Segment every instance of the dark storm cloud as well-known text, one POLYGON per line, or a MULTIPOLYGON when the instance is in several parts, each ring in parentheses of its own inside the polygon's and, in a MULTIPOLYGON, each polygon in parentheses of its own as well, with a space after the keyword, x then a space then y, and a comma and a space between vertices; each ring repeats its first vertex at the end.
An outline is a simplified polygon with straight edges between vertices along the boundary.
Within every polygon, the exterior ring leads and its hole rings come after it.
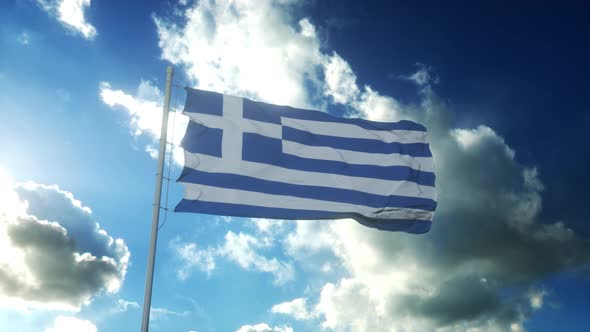
POLYGON ((100 226, 94 221, 89 209, 82 206, 80 202, 75 200, 71 194, 60 190, 53 186, 47 186, 28 184, 26 185, 17 187, 15 190, 21 199, 28 202, 27 212, 39 219, 53 221, 58 221, 60 225, 66 229, 69 237, 75 244, 76 250, 83 252, 89 252, 98 257, 105 255, 109 255, 113 248, 109 243, 111 239, 98 231, 100 226))
POLYGON ((590 241, 577 235, 562 222, 542 220, 540 212, 542 208, 541 193, 543 187, 536 169, 523 166, 517 162, 514 151, 489 127, 482 126, 472 130, 453 129, 448 124, 448 111, 427 86, 426 109, 421 112, 421 122, 428 124, 432 149, 436 159, 437 188, 439 193, 439 204, 432 230, 421 237, 373 232, 367 240, 377 251, 384 262, 397 263, 401 260, 407 264, 417 261, 433 270, 438 277, 435 293, 428 296, 409 296, 394 300, 396 311, 406 307, 414 315, 426 317, 434 321, 437 327, 489 319, 501 326, 508 326, 520 316, 526 316, 531 313, 528 294, 537 281, 552 274, 590 264, 590 241), (505 294, 507 289, 512 289, 511 294, 505 294))
POLYGON ((6 298, 18 300, 36 306, 77 310, 94 295, 101 291, 116 292, 124 279, 130 253, 122 240, 112 238, 93 221, 90 210, 84 207, 68 192, 61 190, 55 186, 45 186, 32 183, 27 183, 14 188, 20 199, 27 202, 27 215, 11 217, 3 213, 0 217, 11 247, 22 253, 22 257, 11 257, 7 258, 12 264, 0 264, 0 295, 6 298), (15 272, 16 266, 21 266, 20 273, 15 272), (23 265, 26 273, 22 273, 23 265))
MULTIPOLYGON (((503 307, 496 288, 484 280, 473 277, 462 277, 446 281, 440 285, 440 290, 436 295, 429 297, 409 296, 402 301, 407 307, 407 311, 413 315, 420 315, 437 321, 438 324, 445 325, 458 321, 476 319, 491 312, 497 312, 503 307)), ((517 313, 511 309, 510 317, 506 317, 511 321, 515 319, 517 313)))
MULTIPOLYGON (((322 288, 318 306, 325 318, 324 325, 333 328, 350 328, 354 331, 368 330, 387 331, 394 327, 406 331, 440 330, 445 331, 463 331, 475 328, 487 331, 524 330, 523 322, 543 305, 543 298, 548 294, 538 282, 554 274, 590 266, 590 242, 572 231, 563 221, 543 220, 541 195, 543 188, 540 176, 535 168, 522 165, 504 139, 489 127, 481 126, 474 129, 453 129, 451 114, 427 83, 421 82, 422 101, 421 105, 400 107, 394 116, 416 120, 426 125, 436 165, 438 207, 431 232, 421 235, 373 231, 359 226, 344 227, 340 224, 319 223, 314 226, 298 223, 296 232, 287 239, 288 250, 295 256, 328 248, 341 260, 347 275, 336 284, 328 283, 322 288), (358 303, 366 303, 369 309, 352 314, 346 310, 358 303), (381 321, 376 327, 372 322, 381 321)), ((369 90, 372 109, 390 109, 394 102, 369 90)))

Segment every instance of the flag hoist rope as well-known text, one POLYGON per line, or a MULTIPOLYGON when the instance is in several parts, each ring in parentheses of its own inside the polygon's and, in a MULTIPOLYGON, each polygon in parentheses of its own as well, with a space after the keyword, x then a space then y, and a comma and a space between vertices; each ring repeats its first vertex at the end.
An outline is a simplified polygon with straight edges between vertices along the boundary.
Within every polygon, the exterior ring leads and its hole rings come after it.
POLYGON ((167 141, 167 134, 168 118, 170 106, 170 100, 173 72, 173 67, 168 65, 167 70, 165 94, 160 139, 156 179, 156 184, 152 214, 152 222, 146 276, 141 332, 148 332, 151 302, 153 279, 159 221, 161 195, 162 191, 163 173, 167 141))
MULTIPOLYGON (((177 147, 174 142, 174 138, 176 125, 176 114, 178 111, 175 106, 178 105, 178 94, 176 94, 174 100, 174 104, 171 111, 173 115, 172 122, 172 131, 170 141, 166 142, 170 145, 170 151, 168 159, 167 175, 162 178, 166 180, 166 185, 164 202, 164 207, 160 209, 165 211, 163 219, 160 224, 159 222, 158 231, 162 229, 165 225, 167 220, 169 209, 169 190, 171 178, 171 174, 172 164, 174 157, 174 149, 177 147)), ((173 87, 177 85, 172 84, 173 87)))

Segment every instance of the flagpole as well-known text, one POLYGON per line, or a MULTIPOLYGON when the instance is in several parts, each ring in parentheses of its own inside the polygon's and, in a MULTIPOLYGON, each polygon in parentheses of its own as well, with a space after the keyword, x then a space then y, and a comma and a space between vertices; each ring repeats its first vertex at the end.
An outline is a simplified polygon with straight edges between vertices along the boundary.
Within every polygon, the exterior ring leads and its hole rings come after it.
POLYGON ((168 65, 167 70, 165 93, 160 140, 158 161, 156 179, 156 184, 152 214, 152 223, 147 266, 145 287, 143 309, 142 325, 141 332, 148 332, 151 303, 154 269, 160 210, 161 197, 165 156, 167 141, 167 131, 170 102, 171 89, 173 73, 173 67, 168 65))

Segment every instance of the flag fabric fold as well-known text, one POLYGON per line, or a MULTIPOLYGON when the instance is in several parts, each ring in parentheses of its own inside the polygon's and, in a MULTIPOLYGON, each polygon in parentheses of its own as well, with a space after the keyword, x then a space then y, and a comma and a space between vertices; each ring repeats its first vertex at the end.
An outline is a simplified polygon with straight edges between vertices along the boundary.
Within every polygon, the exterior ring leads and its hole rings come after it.
POLYGON ((430 229, 437 202, 435 184, 434 164, 425 126, 409 121, 387 123, 336 117, 327 113, 257 102, 244 98, 188 88, 184 112, 190 119, 182 144, 185 155, 185 166, 178 180, 185 186, 184 196, 174 211, 245 217, 288 219, 331 219, 352 218, 364 225, 382 230, 424 233, 430 229))

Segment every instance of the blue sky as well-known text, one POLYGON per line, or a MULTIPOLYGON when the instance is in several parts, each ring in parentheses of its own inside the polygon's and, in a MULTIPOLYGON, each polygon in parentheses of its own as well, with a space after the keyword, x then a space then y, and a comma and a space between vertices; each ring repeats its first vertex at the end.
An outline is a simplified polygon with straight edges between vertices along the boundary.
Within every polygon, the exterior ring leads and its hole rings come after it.
MULTIPOLYGON (((489 3, 424 1, 419 3, 383 2, 270 0, 250 1, 133 1, 11 0, 0 3, 0 259, 0 331, 115 331, 139 329, 156 167, 153 150, 157 142, 166 65, 175 66, 175 83, 281 104, 318 109, 342 116, 356 116, 378 121, 415 120, 427 126, 436 162, 439 205, 432 230, 424 235, 382 232, 365 228, 349 220, 313 222, 254 220, 201 215, 169 214, 158 243, 151 326, 153 331, 556 331, 583 331, 588 328, 590 231, 585 201, 590 161, 583 148, 590 119, 587 103, 587 9, 582 2, 501 2, 489 3)), ((175 144, 181 139, 186 119, 181 114, 171 115, 175 144)), ((173 179, 180 173, 182 151, 175 148, 171 171, 173 179)), ((171 181, 169 207, 181 199, 182 187, 171 181)), ((175 109, 181 109, 185 92, 175 87, 172 98, 175 109)))

